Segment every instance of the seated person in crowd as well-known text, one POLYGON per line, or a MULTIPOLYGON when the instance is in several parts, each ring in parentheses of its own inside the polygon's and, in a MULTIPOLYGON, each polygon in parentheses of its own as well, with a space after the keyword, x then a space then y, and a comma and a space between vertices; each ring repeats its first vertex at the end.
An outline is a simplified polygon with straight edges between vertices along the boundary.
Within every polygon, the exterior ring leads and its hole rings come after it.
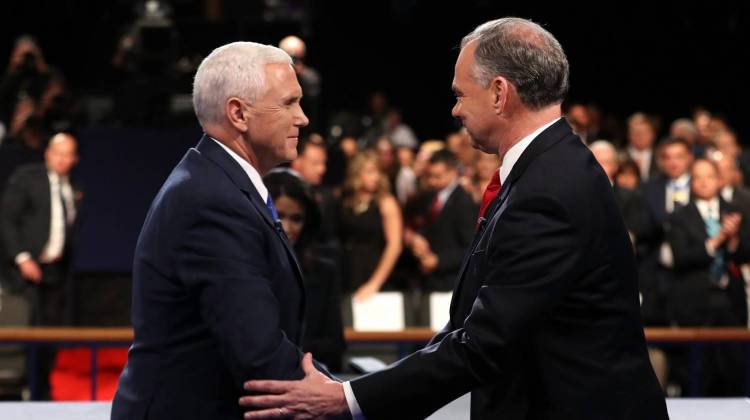
POLYGON ((302 346, 304 351, 312 353, 316 359, 327 366, 329 370, 336 372, 341 371, 341 360, 345 347, 341 309, 340 281, 334 261, 327 258, 313 246, 312 241, 320 224, 320 213, 307 185, 296 176, 284 170, 270 172, 264 179, 264 183, 267 187, 275 205, 280 221, 290 243, 295 249, 303 274, 306 297, 305 323, 306 327, 302 346))

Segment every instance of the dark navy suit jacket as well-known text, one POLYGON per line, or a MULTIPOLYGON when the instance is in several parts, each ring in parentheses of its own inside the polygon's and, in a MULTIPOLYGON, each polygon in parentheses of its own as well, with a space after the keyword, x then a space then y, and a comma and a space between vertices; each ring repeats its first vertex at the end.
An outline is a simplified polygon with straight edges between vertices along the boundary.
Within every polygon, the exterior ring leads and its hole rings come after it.
POLYGON ((630 241, 616 204, 610 182, 592 155, 563 119, 547 128, 533 140, 515 164, 468 251, 459 274, 450 309, 450 323, 423 349, 385 369, 351 381, 351 386, 366 419, 423 419, 436 409, 471 390, 471 419, 537 420, 668 419, 664 398, 650 364, 639 311, 636 267, 630 241))
POLYGON ((190 149, 168 178, 152 203, 139 238, 134 256, 132 318, 135 336, 113 403, 112 420, 169 419, 242 419, 242 411, 238 403, 244 380, 265 378, 298 379, 304 375, 300 367, 304 296, 301 271, 279 225, 274 224, 267 208, 245 172, 220 145, 205 135, 196 148, 190 149))

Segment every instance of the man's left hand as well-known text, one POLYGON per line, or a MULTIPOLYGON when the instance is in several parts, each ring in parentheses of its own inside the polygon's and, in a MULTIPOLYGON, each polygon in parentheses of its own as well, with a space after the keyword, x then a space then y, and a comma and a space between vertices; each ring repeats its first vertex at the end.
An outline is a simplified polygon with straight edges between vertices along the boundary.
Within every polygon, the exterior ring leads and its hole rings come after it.
POLYGON ((239 401, 240 405, 250 410, 245 413, 245 419, 347 419, 351 417, 342 384, 332 380, 315 369, 311 353, 306 353, 300 363, 306 376, 300 381, 254 380, 244 383, 244 389, 256 395, 242 397, 239 401))

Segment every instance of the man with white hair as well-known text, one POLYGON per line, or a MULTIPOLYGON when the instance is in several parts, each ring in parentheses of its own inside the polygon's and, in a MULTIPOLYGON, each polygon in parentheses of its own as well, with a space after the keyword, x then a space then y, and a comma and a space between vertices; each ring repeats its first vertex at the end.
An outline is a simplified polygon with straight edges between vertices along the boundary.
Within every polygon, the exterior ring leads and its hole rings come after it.
POLYGON ((194 78, 193 97, 195 112, 205 134, 196 147, 189 150, 165 182, 150 207, 134 255, 132 321, 136 335, 112 405, 112 420, 169 419, 223 419, 243 417, 238 402, 244 381, 250 378, 296 379, 304 376, 300 366, 304 295, 300 269, 285 236, 262 176, 278 165, 295 159, 299 130, 309 123, 299 104, 302 94, 289 55, 276 47, 238 41, 215 49, 200 65, 194 78))

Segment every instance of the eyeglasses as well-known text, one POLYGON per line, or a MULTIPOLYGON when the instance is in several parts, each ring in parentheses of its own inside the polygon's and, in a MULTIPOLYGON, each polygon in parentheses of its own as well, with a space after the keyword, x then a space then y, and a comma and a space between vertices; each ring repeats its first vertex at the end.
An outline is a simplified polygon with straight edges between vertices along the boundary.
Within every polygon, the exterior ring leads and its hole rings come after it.
POLYGON ((283 212, 278 212, 278 216, 280 220, 287 220, 292 223, 299 224, 304 223, 305 219, 305 218, 304 214, 299 213, 287 214, 283 212))

